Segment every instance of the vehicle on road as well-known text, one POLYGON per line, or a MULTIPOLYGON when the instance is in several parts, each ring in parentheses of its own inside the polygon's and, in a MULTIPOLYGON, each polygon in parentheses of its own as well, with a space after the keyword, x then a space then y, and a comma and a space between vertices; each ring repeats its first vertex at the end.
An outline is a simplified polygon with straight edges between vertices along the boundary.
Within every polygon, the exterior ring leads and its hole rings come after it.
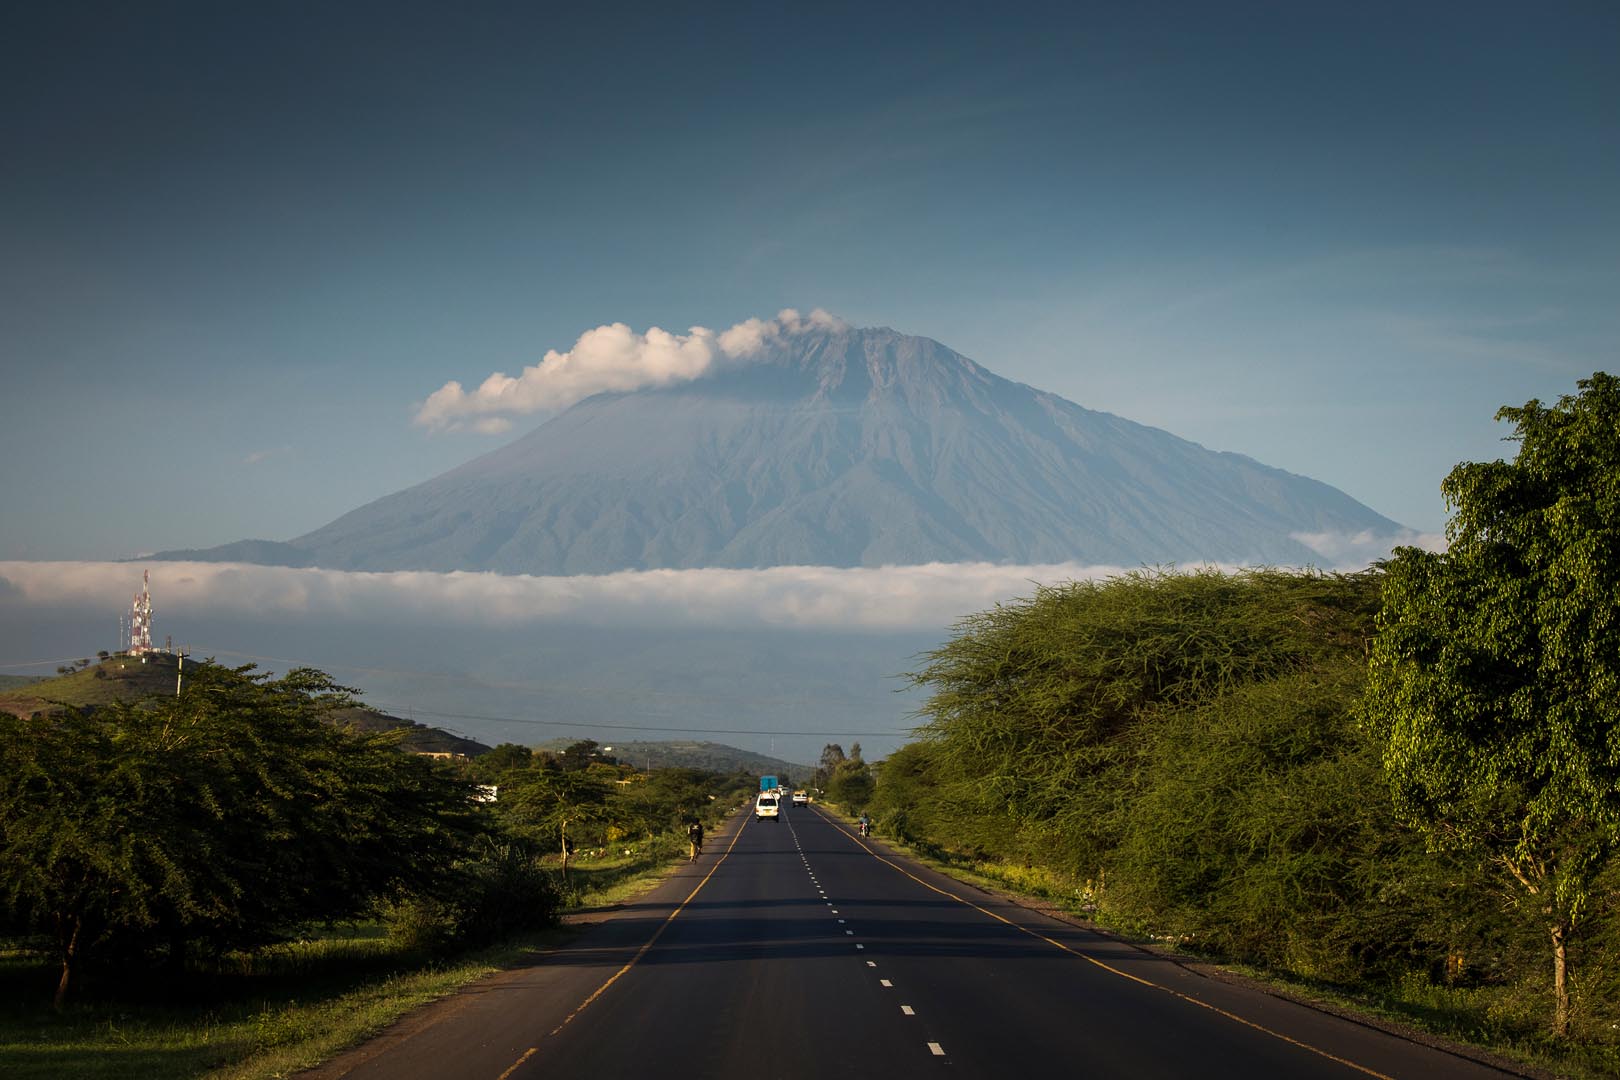
POLYGON ((773 792, 759 794, 756 800, 755 815, 757 820, 778 820, 780 811, 779 806, 779 797, 773 792))
POLYGON ((793 792, 791 799, 792 805, 805 805, 810 801, 808 793, 801 790, 793 792))

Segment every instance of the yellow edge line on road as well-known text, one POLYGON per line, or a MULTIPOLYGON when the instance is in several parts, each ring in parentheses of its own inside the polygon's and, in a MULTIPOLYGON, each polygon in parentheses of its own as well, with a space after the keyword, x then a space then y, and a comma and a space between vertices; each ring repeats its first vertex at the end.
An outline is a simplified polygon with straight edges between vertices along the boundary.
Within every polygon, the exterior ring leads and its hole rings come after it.
MULTIPOLYGON (((731 853, 749 820, 745 817, 727 848, 707 873, 692 890, 671 912, 648 939, 628 961, 582 1002, 549 1033, 547 1037, 554 1037, 576 1017, 595 1001, 615 982, 630 970, 654 945, 667 927, 698 894, 731 853)), ((539 1050, 538 1044, 527 1049, 515 1062, 499 1075, 498 1080, 506 1080, 533 1055, 539 1050)))
POLYGON ((833 823, 844 835, 881 862, 928 889, 965 905, 1113 974, 1150 988, 1157 989, 1255 1030, 1380 1080, 1394 1080, 1394 1078, 1272 1029, 1197 998, 1121 970, 1081 951, 926 881, 880 854, 842 826, 833 823))

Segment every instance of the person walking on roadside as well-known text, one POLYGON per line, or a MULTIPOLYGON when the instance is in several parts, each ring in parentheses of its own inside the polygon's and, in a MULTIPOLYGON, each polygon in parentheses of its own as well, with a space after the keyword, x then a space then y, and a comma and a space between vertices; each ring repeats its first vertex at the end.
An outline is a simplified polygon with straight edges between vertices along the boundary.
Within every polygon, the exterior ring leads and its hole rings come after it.
POLYGON ((704 835, 703 827, 700 821, 694 820, 688 826, 687 833, 690 844, 689 861, 693 861, 701 855, 704 835))

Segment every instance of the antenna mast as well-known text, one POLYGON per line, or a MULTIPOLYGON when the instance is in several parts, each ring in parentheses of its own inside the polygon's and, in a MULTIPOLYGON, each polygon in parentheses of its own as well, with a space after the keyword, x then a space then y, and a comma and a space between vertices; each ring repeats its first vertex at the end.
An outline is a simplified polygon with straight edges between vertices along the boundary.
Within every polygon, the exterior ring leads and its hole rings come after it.
POLYGON ((143 571, 143 588, 133 599, 130 626, 129 653, 140 657, 143 663, 146 661, 146 654, 152 651, 151 634, 152 605, 149 589, 149 571, 143 571))

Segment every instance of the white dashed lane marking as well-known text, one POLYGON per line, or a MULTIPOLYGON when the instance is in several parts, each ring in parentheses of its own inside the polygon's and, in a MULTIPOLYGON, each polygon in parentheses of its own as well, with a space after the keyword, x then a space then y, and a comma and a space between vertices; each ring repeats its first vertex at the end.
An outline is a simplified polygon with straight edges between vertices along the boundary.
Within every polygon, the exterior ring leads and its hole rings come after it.
POLYGON ((914 1016, 915 1014, 913 1007, 909 1005, 902 1005, 901 1008, 902 1013, 907 1016, 914 1016))
POLYGON ((945 1051, 939 1043, 935 1042, 928 1042, 927 1045, 931 1053, 935 1056, 945 1056, 945 1051))

